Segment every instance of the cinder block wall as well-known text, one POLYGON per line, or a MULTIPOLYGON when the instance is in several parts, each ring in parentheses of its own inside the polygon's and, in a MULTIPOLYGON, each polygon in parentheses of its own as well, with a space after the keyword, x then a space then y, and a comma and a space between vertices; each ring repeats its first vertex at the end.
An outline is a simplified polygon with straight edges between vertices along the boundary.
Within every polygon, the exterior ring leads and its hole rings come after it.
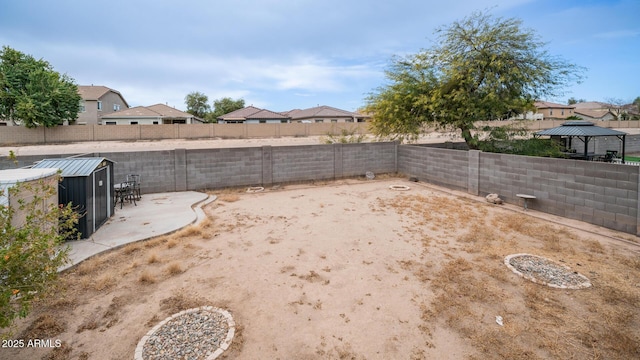
POLYGON ((336 178, 335 169, 334 145, 309 145, 307 146, 299 146, 277 147, 272 147, 272 160, 273 182, 276 183, 296 181, 330 179, 336 178))
POLYGON ((419 180, 454 189, 467 191, 469 186, 469 152, 463 151, 434 148, 410 145, 403 145, 398 147, 398 172, 405 174, 411 177, 417 177, 419 180))
MULTIPOLYGON (((329 179, 362 175, 367 171, 378 173, 400 173, 427 182, 481 196, 495 192, 508 203, 521 205, 523 201, 515 195, 521 193, 534 195, 538 198, 530 202, 531 209, 579 220, 636 235, 640 234, 638 218, 640 167, 597 162, 531 157, 436 148, 392 143, 364 143, 322 145, 184 150, 133 152, 108 152, 95 154, 115 161, 115 182, 123 181, 127 174, 136 173, 142 175, 143 193, 210 189, 234 186, 269 185, 275 183, 329 179)), ((19 157, 21 167, 45 158, 66 156, 62 155, 19 157)), ((0 162, 0 169, 17 167, 4 157, 0 162)))
MULTIPOLYGON (((206 149, 134 152, 111 152, 95 153, 94 156, 102 156, 116 162, 114 169, 116 182, 124 181, 127 174, 140 174, 142 178, 142 191, 146 193, 210 189, 239 186, 253 186, 300 181, 335 179, 350 176, 364 175, 367 170, 376 173, 393 173, 397 171, 396 143, 363 143, 361 144, 344 144, 273 147, 269 146, 242 148, 206 149)), ((39 156, 26 159, 20 163, 24 166, 49 156, 39 156)))
POLYGON ((186 174, 187 190, 196 190, 238 186, 245 186, 258 185, 262 184, 262 148, 258 147, 245 148, 208 149, 186 150, 186 174))
POLYGON ((574 219, 633 234, 640 234, 638 215, 639 202, 638 197, 640 167, 605 163, 487 153, 476 151, 464 151, 405 145, 400 145, 398 149, 398 172, 410 176, 415 176, 420 180, 453 189, 466 191, 472 194, 484 196, 490 193, 497 193, 505 202, 520 205, 524 201, 515 195, 521 193, 535 195, 536 199, 529 202, 529 207, 535 210, 574 219))
POLYGON ((352 144, 337 144, 333 146, 336 148, 341 148, 342 160, 342 173, 338 177, 343 177, 360 176, 369 171, 373 172, 374 174, 383 173, 397 172, 397 144, 392 142, 387 143, 374 143, 352 144))
POLYGON ((479 188, 480 194, 497 193, 507 202, 517 204, 523 202, 515 194, 522 193, 535 195, 536 199, 530 202, 529 207, 536 210, 586 222, 630 233, 636 234, 638 221, 638 176, 640 167, 595 162, 531 157, 488 153, 481 153, 480 159, 479 188))
POLYGON ((126 174, 137 174, 141 175, 142 186, 141 190, 145 193, 150 193, 185 190, 176 188, 176 173, 175 150, 168 150, 165 151, 125 152, 111 152, 95 153, 94 156, 98 156, 105 157, 115 162, 114 169, 114 181, 118 183, 126 180, 126 174))

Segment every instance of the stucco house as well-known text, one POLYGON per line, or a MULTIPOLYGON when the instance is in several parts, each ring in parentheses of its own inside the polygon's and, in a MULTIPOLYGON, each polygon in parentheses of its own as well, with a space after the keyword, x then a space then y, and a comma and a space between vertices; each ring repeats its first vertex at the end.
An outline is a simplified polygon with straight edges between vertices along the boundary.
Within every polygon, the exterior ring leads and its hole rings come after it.
POLYGON ((102 125, 128 125, 137 124, 146 125, 169 124, 188 124, 201 123, 204 121, 198 118, 193 115, 176 109, 164 104, 158 104, 146 107, 139 106, 123 110, 107 115, 102 116, 102 125))
POLYGON ((586 109, 582 110, 577 109, 574 111, 575 115, 581 118, 586 121, 599 121, 618 120, 615 114, 609 110, 595 109, 597 110, 590 110, 586 109))
POLYGON ((249 106, 221 116, 217 118, 218 123, 314 123, 347 122, 365 122, 368 116, 327 106, 322 106, 306 109, 296 109, 284 112, 276 112, 258 108, 253 106, 249 106))
POLYGON ((359 113, 347 111, 324 105, 316 107, 300 110, 301 109, 296 109, 286 112, 291 118, 291 122, 306 122, 319 123, 342 122, 365 122, 367 117, 367 116, 359 113))
POLYGON ((543 101, 536 101, 534 104, 537 110, 536 113, 542 114, 544 119, 550 119, 548 120, 559 119, 565 119, 571 116, 575 115, 575 105, 566 105, 543 101))
POLYGON ((129 108, 128 104, 120 92, 105 86, 82 86, 78 86, 78 91, 82 99, 76 124, 81 125, 90 125, 101 124, 101 117, 129 108))
POLYGON ((246 107, 221 116, 217 118, 218 122, 222 124, 243 123, 290 123, 290 117, 283 114, 251 106, 246 107))

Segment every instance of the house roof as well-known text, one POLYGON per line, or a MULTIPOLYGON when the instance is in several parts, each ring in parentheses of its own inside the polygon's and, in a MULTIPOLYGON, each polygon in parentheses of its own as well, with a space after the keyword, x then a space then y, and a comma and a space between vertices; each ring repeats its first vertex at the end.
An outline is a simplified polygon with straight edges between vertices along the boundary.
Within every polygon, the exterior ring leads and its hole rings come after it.
POLYGON ((611 111, 607 110, 600 110, 602 109, 592 110, 583 109, 581 110, 577 109, 573 112, 578 115, 582 115, 595 119, 601 119, 608 114, 615 116, 611 111))
POLYGON ((607 128, 599 127, 588 121, 570 121, 562 124, 561 126, 536 132, 535 135, 554 136, 568 136, 572 137, 587 136, 613 136, 626 135, 627 133, 607 128))
POLYGON ((574 105, 576 110, 580 109, 581 110, 585 110, 604 109, 608 109, 612 107, 615 107, 610 104, 599 102, 592 101, 590 102, 585 102, 577 103, 574 105))
POLYGON ((321 106, 305 109, 298 109, 282 112, 276 112, 251 106, 246 107, 218 117, 221 120, 235 120, 258 119, 285 119, 290 118, 293 120, 313 118, 342 118, 346 117, 351 118, 358 117, 365 117, 367 116, 357 113, 343 110, 327 106, 321 106))
POLYGON ((293 119, 304 119, 318 117, 326 118, 335 117, 333 118, 342 117, 347 117, 351 118, 356 117, 363 117, 364 115, 335 108, 328 106, 325 105, 302 110, 300 109, 296 109, 286 112, 293 119))
POLYGON ((62 170, 61 177, 78 177, 89 176, 94 170, 100 166, 103 161, 113 162, 103 157, 92 157, 90 158, 66 158, 44 159, 35 164, 32 168, 53 168, 62 170))
POLYGON ((163 118, 190 118, 194 117, 193 115, 176 109, 163 104, 156 104, 148 107, 140 106, 126 109, 106 115, 102 116, 103 119, 120 118, 144 117, 163 118))
POLYGON ((146 107, 149 109, 156 112, 164 117, 194 117, 194 115, 179 110, 164 104, 157 104, 146 107))
POLYGON ((112 118, 131 117, 158 117, 159 115, 158 113, 146 107, 142 106, 135 107, 126 109, 106 115, 102 116, 102 118, 109 118, 114 117, 112 118))
POLYGON ((571 109, 576 107, 572 105, 566 105, 543 101, 536 101, 534 105, 536 108, 541 109, 552 108, 571 109))
POLYGON ((262 111, 262 109, 252 106, 248 106, 223 115, 218 117, 218 119, 227 120, 243 120, 252 115, 258 112, 262 111))
POLYGON ((289 116, 283 115, 282 113, 278 113, 268 110, 261 110, 245 117, 247 119, 289 119, 289 116))
POLYGON ((96 86, 92 85, 88 86, 82 85, 78 85, 78 92, 83 100, 90 100, 97 101, 102 97, 109 92, 112 92, 120 96, 126 106, 129 107, 129 105, 121 94, 121 93, 116 90, 109 88, 105 86, 96 86))

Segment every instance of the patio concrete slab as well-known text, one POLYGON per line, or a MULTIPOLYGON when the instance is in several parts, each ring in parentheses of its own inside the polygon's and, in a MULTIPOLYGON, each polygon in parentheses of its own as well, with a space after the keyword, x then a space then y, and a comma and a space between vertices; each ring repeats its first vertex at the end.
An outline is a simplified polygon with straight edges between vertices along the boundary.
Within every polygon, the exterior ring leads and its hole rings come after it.
POLYGON ((115 214, 88 239, 73 241, 67 243, 70 247, 70 263, 63 267, 62 270, 72 267, 84 260, 104 251, 111 250, 129 243, 143 240, 173 232, 204 218, 204 213, 201 208, 209 202, 213 201, 217 198, 201 192, 189 191, 185 192, 179 192, 144 194, 136 204, 125 202, 121 210, 119 203, 116 207, 115 214))

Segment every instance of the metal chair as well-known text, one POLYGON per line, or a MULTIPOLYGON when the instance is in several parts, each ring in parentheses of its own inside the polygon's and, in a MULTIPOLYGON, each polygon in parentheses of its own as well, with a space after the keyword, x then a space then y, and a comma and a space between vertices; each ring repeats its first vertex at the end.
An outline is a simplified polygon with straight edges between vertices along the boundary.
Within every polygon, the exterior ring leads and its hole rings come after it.
POLYGON ((133 184, 133 192, 137 200, 141 200, 141 192, 140 188, 141 184, 141 175, 137 174, 130 174, 126 176, 127 183, 128 182, 132 182, 133 184))
POLYGON ((135 185, 133 181, 126 181, 119 184, 115 187, 115 198, 116 198, 115 202, 116 206, 119 200, 120 206, 122 210, 122 208, 125 201, 133 202, 135 206, 137 206, 135 192, 135 185))

